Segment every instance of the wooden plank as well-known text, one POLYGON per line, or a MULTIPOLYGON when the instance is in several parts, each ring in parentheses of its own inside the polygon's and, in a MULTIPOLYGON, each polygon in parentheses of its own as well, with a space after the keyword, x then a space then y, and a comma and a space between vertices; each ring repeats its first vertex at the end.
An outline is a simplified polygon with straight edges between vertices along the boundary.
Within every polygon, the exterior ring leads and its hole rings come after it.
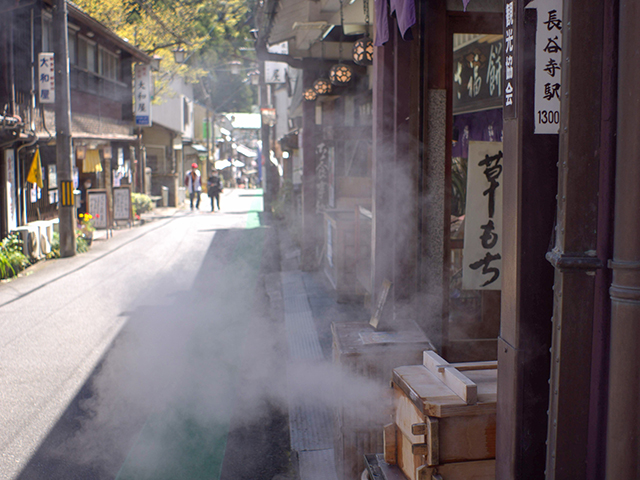
POLYGON ((440 423, 438 419, 433 417, 427 417, 427 426, 428 426, 426 438, 429 448, 426 457, 426 462, 429 466, 440 464, 440 423))
POLYGON ((412 453, 412 443, 398 430, 397 434, 398 444, 398 465, 406 476, 411 480, 416 480, 416 469, 425 463, 423 455, 412 453))
POLYGON ((477 395, 477 385, 466 376, 453 367, 441 357, 432 351, 425 351, 423 357, 423 365, 433 374, 437 377, 467 404, 476 404, 478 400, 477 395), (446 369, 443 365, 449 365, 446 369))
POLYGON ((488 361, 484 362, 468 362, 448 364, 437 365, 436 368, 440 369, 448 367, 454 367, 460 372, 464 371, 468 371, 485 370, 497 369, 497 361, 488 361))
POLYGON ((416 480, 495 480, 495 460, 482 460, 484 461, 462 462, 445 464, 431 467, 426 465, 417 468, 415 476, 416 480))
POLYGON ((397 464, 397 453, 398 449, 397 434, 397 428, 395 423, 384 425, 383 430, 384 460, 388 463, 393 465, 397 464))

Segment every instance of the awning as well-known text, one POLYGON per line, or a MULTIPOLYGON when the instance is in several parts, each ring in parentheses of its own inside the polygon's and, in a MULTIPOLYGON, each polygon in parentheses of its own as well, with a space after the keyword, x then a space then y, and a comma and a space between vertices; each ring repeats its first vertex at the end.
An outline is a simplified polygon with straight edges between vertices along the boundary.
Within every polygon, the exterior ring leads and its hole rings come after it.
POLYGON ((188 144, 187 146, 192 148, 198 152, 205 153, 207 152, 207 148, 205 146, 198 144, 194 143, 192 144, 188 144))
POLYGON ((223 160, 219 160, 214 163, 214 167, 218 170, 221 170, 231 166, 231 162, 225 159, 223 160))
POLYGON ((244 145, 238 144, 236 150, 239 153, 246 157, 251 158, 255 158, 258 156, 256 151, 245 146, 244 145))

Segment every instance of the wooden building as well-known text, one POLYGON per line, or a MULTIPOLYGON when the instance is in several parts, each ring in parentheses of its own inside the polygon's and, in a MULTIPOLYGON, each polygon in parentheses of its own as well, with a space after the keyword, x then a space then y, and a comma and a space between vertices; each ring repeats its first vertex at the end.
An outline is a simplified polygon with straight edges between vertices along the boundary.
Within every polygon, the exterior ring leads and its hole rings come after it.
MULTIPOLYGON (((367 69, 371 94, 370 209, 360 203, 356 212, 356 279, 375 303, 385 279, 391 281, 389 320, 413 318, 447 361, 498 360, 496 475, 498 479, 534 478, 640 478, 638 404, 640 276, 638 131, 640 95, 632 83, 639 67, 640 37, 633 23, 640 15, 638 1, 597 2, 496 0, 411 0, 395 2, 396 16, 373 12, 375 35, 382 37, 388 24, 388 40, 375 48, 373 65, 367 69), (471 167, 479 167, 489 186, 474 194, 471 167), (470 258, 469 242, 480 242, 484 256, 470 258), (469 284, 472 269, 480 273, 480 284, 469 284), (482 142, 498 146, 498 154, 480 148, 482 142), (488 216, 476 208, 480 201, 488 216)), ((264 44, 289 39, 296 54, 282 59, 302 67, 304 87, 309 89, 327 66, 329 46, 320 48, 328 26, 346 26, 337 20, 338 1, 273 0, 265 2, 259 35, 264 44)), ((319 219, 316 150, 339 121, 323 120, 340 109, 338 99, 304 103, 302 125, 303 184, 302 259, 307 268, 317 267, 326 235, 319 219)))
MULTIPOLYGON (((57 218, 59 198, 56 170, 55 124, 54 103, 47 102, 41 91, 43 75, 41 54, 52 55, 54 38, 52 1, 40 0, 33 2, 0 1, 0 101, 3 116, 17 120, 20 126, 12 132, 2 127, 0 182, 0 236, 5 236, 9 231, 33 221, 57 218), (36 148, 40 150, 43 173, 43 189, 27 183, 26 179, 36 148)), ((136 158, 141 158, 139 138, 134 131, 133 90, 133 64, 138 63, 149 65, 151 58, 126 40, 118 36, 74 4, 68 2, 68 44, 70 69, 69 74, 75 189, 84 188, 85 181, 91 182, 92 188, 111 188, 113 183, 136 183, 142 186, 142 172, 136 170, 136 158)), ((53 70, 49 76, 53 80, 53 70)))

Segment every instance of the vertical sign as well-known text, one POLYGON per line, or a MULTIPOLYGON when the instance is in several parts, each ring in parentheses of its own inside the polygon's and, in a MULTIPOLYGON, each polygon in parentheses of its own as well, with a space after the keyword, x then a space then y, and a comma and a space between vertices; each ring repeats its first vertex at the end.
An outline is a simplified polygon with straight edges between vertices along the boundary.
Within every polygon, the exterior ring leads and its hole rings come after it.
POLYGON ((501 240, 502 230, 502 162, 503 154, 501 142, 483 142, 469 141, 466 208, 465 214, 462 288, 468 290, 501 290, 502 250, 501 240))
POLYGON ((136 64, 135 69, 135 124, 138 126, 152 126, 151 107, 151 71, 150 66, 142 64, 136 64))
POLYGON ((39 100, 40 103, 55 103, 55 82, 54 59, 54 53, 39 53, 38 60, 38 78, 39 100))
POLYGON ((562 0, 535 0, 526 7, 537 9, 536 54, 534 116, 534 134, 558 134, 560 121, 561 67, 562 55, 562 17, 563 7, 562 0))
POLYGON ((15 174, 14 150, 5 150, 5 167, 6 189, 7 212, 8 216, 8 224, 7 226, 9 231, 14 230, 17 226, 17 214, 15 174))
POLYGON ((504 99, 504 107, 503 114, 504 118, 516 118, 516 110, 515 106, 516 92, 516 56, 515 58, 516 50, 516 0, 507 0, 505 7, 505 12, 504 16, 505 22, 504 45, 504 74, 505 78, 504 99))
MULTIPOLYGON (((265 61, 265 83, 285 83, 285 78, 288 67, 288 64, 284 62, 269 61, 265 61)), ((267 47, 268 52, 283 55, 288 55, 288 42, 287 41, 268 46, 267 47)))

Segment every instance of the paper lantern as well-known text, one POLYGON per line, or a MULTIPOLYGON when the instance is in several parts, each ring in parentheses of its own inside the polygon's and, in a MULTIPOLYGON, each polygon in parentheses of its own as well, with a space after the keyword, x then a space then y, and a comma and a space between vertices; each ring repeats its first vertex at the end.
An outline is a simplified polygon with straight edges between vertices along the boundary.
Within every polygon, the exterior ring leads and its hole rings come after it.
POLYGON ((312 88, 308 88, 310 89, 306 89, 303 93, 303 97, 305 101, 314 101, 317 99, 317 95, 316 91, 312 88))
POLYGON ((325 95, 330 93, 332 89, 331 83, 330 83, 328 79, 324 78, 320 78, 313 84, 313 88, 318 95, 325 95))
POLYGON ((347 65, 339 63, 333 66, 330 71, 329 77, 333 85, 339 86, 343 86, 348 84, 351 80, 353 76, 353 73, 350 67, 347 65))
POLYGON ((359 65, 366 66, 371 65, 373 60, 373 41, 367 36, 365 36, 355 42, 353 47, 352 54, 354 62, 359 65))

